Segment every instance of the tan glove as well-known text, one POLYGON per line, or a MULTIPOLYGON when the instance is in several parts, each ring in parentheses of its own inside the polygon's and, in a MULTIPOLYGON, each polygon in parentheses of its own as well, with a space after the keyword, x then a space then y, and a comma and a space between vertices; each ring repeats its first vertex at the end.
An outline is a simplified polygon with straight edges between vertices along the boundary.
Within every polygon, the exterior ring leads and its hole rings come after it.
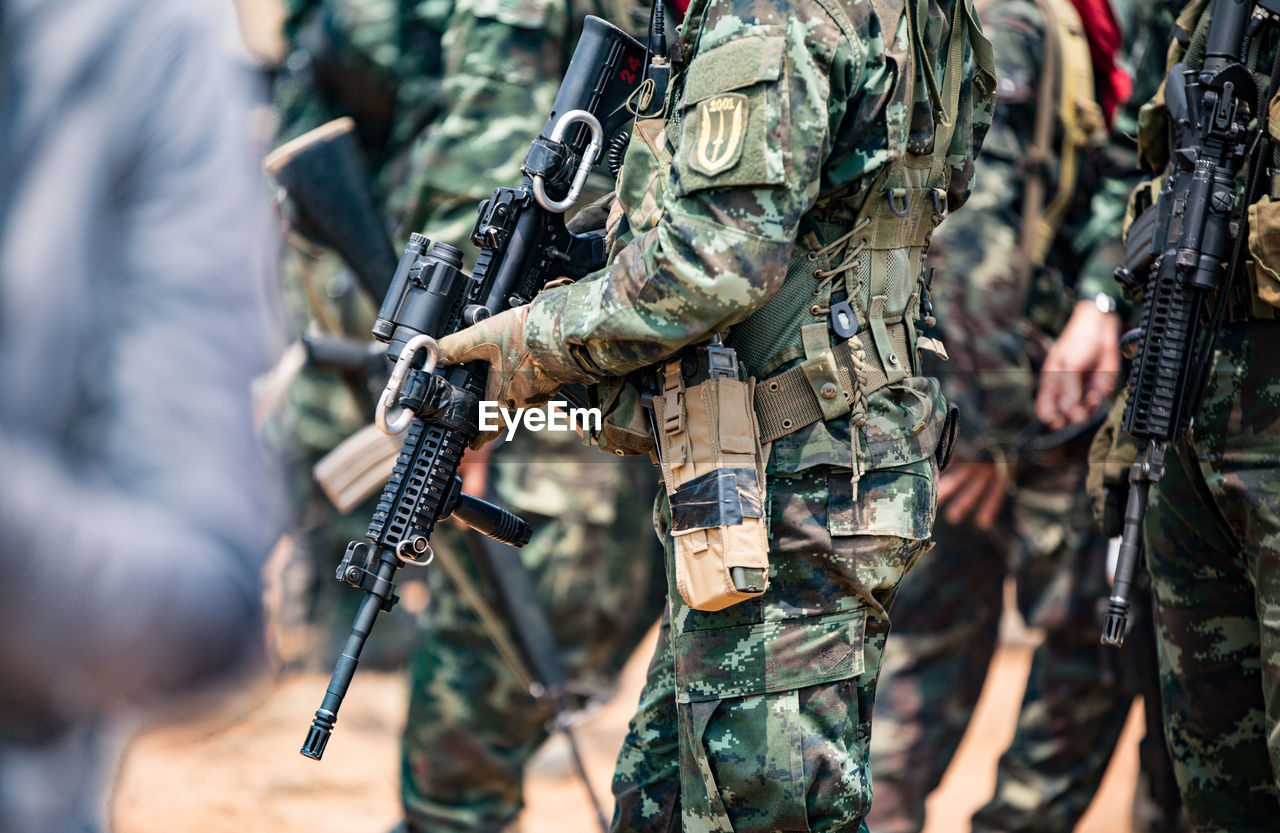
MULTIPOLYGON (((481 359, 490 365, 484 399, 500 403, 503 407, 513 409, 546 402, 560 387, 560 383, 543 372, 534 360, 525 340, 525 323, 528 311, 527 304, 505 311, 458 332, 449 335, 439 341, 439 364, 446 366, 481 359)), ((496 438, 497 432, 480 435, 472 445, 477 448, 496 438)))
POLYGON ((1095 521, 1108 538, 1122 534, 1124 513, 1129 491, 1129 470, 1139 454, 1138 442, 1120 429, 1127 395, 1116 398, 1107 418, 1097 432, 1091 444, 1088 455, 1089 466, 1086 487, 1092 506, 1095 521))

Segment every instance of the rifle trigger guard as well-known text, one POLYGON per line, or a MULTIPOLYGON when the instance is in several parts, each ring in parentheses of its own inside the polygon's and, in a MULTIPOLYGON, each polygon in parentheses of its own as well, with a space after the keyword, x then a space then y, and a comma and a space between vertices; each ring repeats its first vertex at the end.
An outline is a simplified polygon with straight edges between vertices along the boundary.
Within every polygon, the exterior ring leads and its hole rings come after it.
POLYGON ((428 373, 434 372, 438 358, 438 347, 435 339, 427 335, 420 334, 410 339, 406 344, 380 397, 375 413, 375 422, 379 430, 388 436, 393 436, 402 432, 409 426, 413 418, 412 411, 397 406, 397 401, 404 381, 418 352, 424 348, 427 352, 427 358, 423 369, 428 373))
POLYGON ((556 201, 548 199, 545 188, 545 180, 542 174, 535 175, 533 179, 533 192, 538 204, 548 211, 555 213, 563 213, 576 202, 582 191, 591 168, 598 159, 603 143, 603 130, 598 119, 587 110, 575 109, 566 112, 557 120, 548 139, 553 142, 560 142, 569 126, 577 121, 585 124, 591 132, 591 140, 582 157, 570 188, 564 199, 556 201))

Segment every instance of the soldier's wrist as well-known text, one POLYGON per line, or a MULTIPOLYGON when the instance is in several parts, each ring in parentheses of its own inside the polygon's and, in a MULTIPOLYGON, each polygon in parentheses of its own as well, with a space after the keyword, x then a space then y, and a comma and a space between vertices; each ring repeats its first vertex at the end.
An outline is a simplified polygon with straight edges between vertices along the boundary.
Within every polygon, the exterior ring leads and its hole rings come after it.
POLYGON ((591 371, 581 360, 580 352, 564 341, 562 330, 562 312, 569 300, 571 286, 562 286, 544 290, 530 303, 525 325, 525 336, 526 344, 534 361, 544 373, 563 384, 578 383, 593 384, 599 381, 601 374, 591 371))

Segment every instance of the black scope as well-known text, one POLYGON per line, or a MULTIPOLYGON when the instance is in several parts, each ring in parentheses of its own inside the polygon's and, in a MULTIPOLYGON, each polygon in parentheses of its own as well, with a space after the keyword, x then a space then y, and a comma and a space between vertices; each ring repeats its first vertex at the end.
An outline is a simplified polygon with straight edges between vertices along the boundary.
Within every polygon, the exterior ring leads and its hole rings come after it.
POLYGON ((456 320, 461 306, 465 303, 470 279, 462 270, 462 251, 442 242, 431 243, 425 236, 413 234, 403 254, 373 330, 374 337, 388 344, 388 357, 395 362, 406 343, 416 335, 423 334, 439 337, 444 335, 450 321, 456 320))

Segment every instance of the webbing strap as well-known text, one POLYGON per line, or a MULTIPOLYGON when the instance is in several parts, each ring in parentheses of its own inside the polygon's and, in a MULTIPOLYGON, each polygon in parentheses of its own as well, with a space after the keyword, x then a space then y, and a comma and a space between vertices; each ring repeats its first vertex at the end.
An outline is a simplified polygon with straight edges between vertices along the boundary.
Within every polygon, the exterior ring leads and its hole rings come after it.
POLYGON ((945 182, 944 175, 952 141, 958 120, 959 102, 964 80, 964 49, 966 42, 971 45, 977 69, 973 82, 985 98, 995 93, 994 52, 978 21, 972 0, 955 0, 947 47, 947 60, 941 88, 924 46, 923 18, 927 17, 929 0, 916 0, 915 12, 910 15, 914 50, 918 55, 932 103, 937 111, 935 138, 930 167, 930 186, 945 182))
MULTIPOLYGON (((944 106, 934 67, 925 46, 922 18, 927 19, 930 0, 916 0, 913 6, 909 1, 907 6, 909 25, 909 33, 913 53, 916 57, 928 90, 931 105, 938 111, 944 111, 944 106)), ((958 10, 961 0, 957 0, 956 5, 958 10)), ((954 25, 951 35, 954 37, 954 25)))
MULTIPOLYGON (((821 400, 801 366, 797 366, 757 383, 754 398, 754 406, 759 423, 762 442, 768 443, 794 432, 824 418, 821 400)), ((866 374, 865 395, 888 385, 889 379, 876 351, 875 338, 869 330, 858 334, 866 355, 866 374)), ((855 361, 848 341, 835 345, 832 349, 835 359, 840 390, 835 393, 851 402, 857 384, 852 370, 855 361)), ((909 337, 905 326, 900 323, 886 327, 893 353, 902 356, 910 356, 909 337)))

